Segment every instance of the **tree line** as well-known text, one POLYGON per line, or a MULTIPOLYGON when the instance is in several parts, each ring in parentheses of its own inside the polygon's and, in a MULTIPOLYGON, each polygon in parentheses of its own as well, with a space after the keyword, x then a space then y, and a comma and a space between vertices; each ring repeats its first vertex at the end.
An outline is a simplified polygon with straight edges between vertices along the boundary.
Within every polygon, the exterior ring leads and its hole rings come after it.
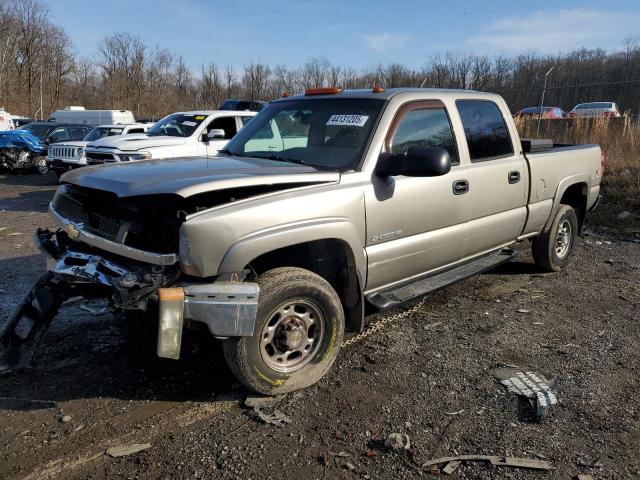
POLYGON ((82 105, 88 108, 131 109, 138 118, 158 118, 170 112, 191 109, 214 109, 226 98, 268 100, 311 87, 336 85, 345 88, 368 88, 378 84, 387 88, 400 86, 474 89, 502 93, 514 111, 525 106, 538 105, 545 74, 552 66, 545 103, 569 109, 577 103, 587 101, 616 101, 624 111, 640 112, 640 38, 628 38, 619 50, 610 52, 603 49, 583 49, 559 55, 539 55, 533 50, 514 56, 497 55, 493 56, 452 52, 436 53, 425 59, 423 68, 410 68, 398 63, 381 64, 358 70, 348 66, 337 65, 322 57, 310 58, 303 66, 269 65, 253 59, 238 69, 231 65, 219 65, 212 61, 195 70, 189 68, 182 56, 163 48, 147 45, 138 37, 129 33, 116 33, 101 40, 96 47, 94 59, 74 55, 72 42, 63 28, 50 22, 48 8, 38 0, 0 0, 0 106, 15 114, 47 117, 50 112, 67 105, 82 105))

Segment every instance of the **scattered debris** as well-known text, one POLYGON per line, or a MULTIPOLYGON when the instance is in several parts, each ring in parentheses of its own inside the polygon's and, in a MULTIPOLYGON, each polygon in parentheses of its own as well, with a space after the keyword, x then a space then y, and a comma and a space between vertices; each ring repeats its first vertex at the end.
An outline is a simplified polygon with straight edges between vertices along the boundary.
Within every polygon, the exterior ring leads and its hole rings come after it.
POLYGON ((10 227, 0 227, 0 232, 1 232, 8 229, 10 227))
POLYGON ((531 311, 532 310, 524 309, 518 309, 517 312, 520 313, 530 313, 531 311))
POLYGON ((8 236, 20 236, 23 234, 20 232, 15 232, 8 234, 8 236))
MULTIPOLYGON (((479 461, 488 461, 494 466, 500 466, 516 468, 522 468, 538 470, 551 470, 553 467, 548 461, 514 457, 504 457, 485 455, 462 455, 457 457, 444 457, 428 461, 422 464, 423 468, 436 466, 440 464, 447 464, 446 469, 452 462, 479 461)), ((455 469, 460 463, 453 468, 455 469)))
POLYGON ((546 416, 549 407, 557 403, 557 398, 555 393, 550 384, 554 383, 547 380, 540 374, 530 371, 522 371, 510 368, 499 368, 493 370, 492 373, 509 392, 514 393, 520 397, 525 399, 529 407, 520 412, 522 421, 531 419, 540 420, 546 416))
POLYGON ((151 448, 151 444, 146 443, 144 444, 133 444, 126 446, 121 446, 111 447, 107 449, 106 454, 114 458, 126 456, 137 453, 144 450, 151 448))
POLYGON ((344 467, 350 471, 352 471, 356 469, 355 465, 349 462, 346 462, 344 465, 344 467))
POLYGON ((616 218, 619 220, 624 220, 628 219, 631 215, 632 214, 628 211, 624 211, 620 213, 619 213, 616 218))
POLYGON ((284 398, 284 395, 274 396, 250 395, 245 398, 244 405, 249 408, 257 409, 264 408, 270 408, 274 406, 281 400, 284 398))
POLYGON ((283 427, 292 422, 290 418, 283 413, 279 411, 274 409, 271 413, 267 413, 263 412, 260 408, 254 408, 254 412, 260 420, 266 423, 279 427, 283 427))
POLYGON ((448 475, 452 474, 462 462, 458 460, 454 460, 446 464, 446 465, 442 470, 442 472, 448 475))
POLYGON ((73 418, 69 415, 65 415, 61 417, 60 421, 63 423, 67 423, 71 421, 72 419, 73 418))
POLYGON ((616 262, 612 259, 608 259, 603 262, 606 264, 607 264, 611 265, 615 263, 616 262))
POLYGON ((394 450, 410 450, 410 437, 406 434, 396 433, 392 433, 385 439, 384 446, 387 448, 394 450))
POLYGON ((600 462, 600 458, 591 459, 587 457, 582 456, 578 456, 578 464, 583 467, 594 468, 602 468, 603 464, 600 462))
POLYGON ((586 474, 579 474, 578 476, 577 474, 576 480, 594 480, 593 476, 586 474))
POLYGON ((544 325, 544 322, 533 322, 532 325, 539 325, 537 326, 541 325, 544 325))
POLYGON ((462 410, 451 412, 445 412, 445 415, 453 416, 461 414, 465 411, 463 408, 462 410))

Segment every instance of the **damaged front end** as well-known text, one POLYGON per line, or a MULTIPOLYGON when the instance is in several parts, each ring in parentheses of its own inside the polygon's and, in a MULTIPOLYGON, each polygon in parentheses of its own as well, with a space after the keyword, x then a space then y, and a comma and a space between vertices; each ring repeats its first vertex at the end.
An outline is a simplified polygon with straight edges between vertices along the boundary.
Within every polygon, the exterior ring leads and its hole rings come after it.
MULTIPOLYGON (((204 323, 213 336, 221 338, 253 335, 257 310, 258 284, 246 281, 248 272, 220 276, 208 281, 184 278, 176 264, 155 264, 128 258, 93 247, 78 240, 85 232, 68 223, 64 229, 54 232, 40 228, 35 235, 35 242, 46 255, 48 272, 40 278, 0 329, 0 373, 14 371, 31 366, 42 337, 66 299, 77 297, 88 299, 107 298, 113 311, 138 310, 147 311, 150 303, 157 304, 158 318, 158 356, 173 359, 179 359, 183 327, 191 322, 204 323)), ((140 251, 132 250, 133 256, 140 251)))
POLYGON ((148 300, 158 289, 175 281, 179 275, 177 267, 152 265, 135 262, 118 262, 97 253, 92 249, 70 239, 68 234, 61 230, 54 232, 39 228, 34 238, 37 245, 47 256, 48 272, 39 279, 31 290, 17 306, 0 331, 0 372, 16 370, 30 366, 42 337, 64 302, 73 297, 82 297, 86 299, 104 298, 109 300, 113 309, 146 309, 148 300))

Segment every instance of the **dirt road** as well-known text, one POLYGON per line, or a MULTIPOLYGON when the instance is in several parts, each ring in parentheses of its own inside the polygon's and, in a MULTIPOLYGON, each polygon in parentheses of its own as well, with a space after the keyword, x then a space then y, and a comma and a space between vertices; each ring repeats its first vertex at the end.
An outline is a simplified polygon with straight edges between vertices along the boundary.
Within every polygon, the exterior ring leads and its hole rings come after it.
MULTIPOLYGON (((153 325, 126 322, 92 304, 93 314, 76 304, 66 307, 48 332, 35 369, 0 379, 0 478, 239 478, 248 479, 353 478, 415 478, 431 474, 420 466, 429 459, 460 454, 490 454, 547 459, 556 468, 549 472, 534 472, 480 464, 461 464, 453 478, 568 479, 587 472, 598 478, 640 478, 640 405, 638 401, 640 366, 640 244, 594 235, 581 239, 576 258, 566 270, 557 274, 539 274, 530 261, 527 244, 522 244, 520 260, 431 295, 421 312, 343 350, 332 372, 314 388, 281 399, 275 408, 292 421, 283 427, 266 424, 242 404, 247 394, 224 365, 218 343, 202 338, 178 362, 156 358, 153 325), (520 421, 517 399, 505 391, 490 374, 491 368, 513 364, 557 379, 559 402, 542 423, 520 421), (384 438, 396 431, 410 436, 411 450, 398 452, 383 448, 384 438), (151 447, 138 453, 114 459, 104 453, 111 446, 150 443, 151 447), (589 468, 578 464, 597 461, 602 466, 589 468)), ((44 270, 44 259, 30 243, 35 227, 52 224, 45 211, 55 186, 53 178, 0 175, 0 320, 4 320, 15 303, 44 270)))

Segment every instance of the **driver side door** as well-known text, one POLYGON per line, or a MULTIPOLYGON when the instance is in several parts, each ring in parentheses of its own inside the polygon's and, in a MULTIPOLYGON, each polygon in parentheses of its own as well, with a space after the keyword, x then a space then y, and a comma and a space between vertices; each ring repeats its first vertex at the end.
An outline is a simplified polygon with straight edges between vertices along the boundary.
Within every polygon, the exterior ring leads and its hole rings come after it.
POLYGON ((219 150, 224 148, 230 139, 231 139, 236 135, 238 128, 235 116, 220 116, 211 120, 204 131, 205 135, 215 129, 220 129, 225 131, 224 139, 214 139, 204 142, 206 149, 205 155, 210 156, 216 156, 219 150))
POLYGON ((389 153, 403 154, 409 147, 442 147, 449 152, 452 162, 451 171, 445 175, 433 177, 417 177, 399 176, 382 178, 373 174, 371 183, 366 189, 365 197, 367 240, 368 276, 366 290, 370 292, 444 266, 464 257, 467 249, 466 223, 470 206, 468 193, 456 187, 466 181, 467 167, 460 163, 455 134, 445 105, 439 101, 418 101, 407 103, 399 109, 386 136, 384 150, 389 153))

